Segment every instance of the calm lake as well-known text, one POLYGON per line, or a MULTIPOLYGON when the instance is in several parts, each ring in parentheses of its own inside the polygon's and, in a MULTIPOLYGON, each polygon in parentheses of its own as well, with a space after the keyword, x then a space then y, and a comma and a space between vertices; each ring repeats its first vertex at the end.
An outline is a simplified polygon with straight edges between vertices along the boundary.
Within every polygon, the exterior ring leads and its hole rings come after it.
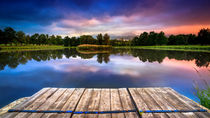
POLYGON ((198 100, 193 93, 195 92, 194 86, 196 82, 199 86, 203 86, 205 82, 210 83, 210 53, 198 52, 167 51, 131 49, 115 49, 110 52, 98 53, 97 54, 93 53, 77 52, 76 49, 66 49, 62 50, 37 51, 15 52, 0 53, 0 107, 1 107, 19 98, 30 96, 44 87, 66 87, 70 88, 91 87, 105 88, 107 87, 111 88, 122 87, 170 87, 190 98, 194 100, 198 100))

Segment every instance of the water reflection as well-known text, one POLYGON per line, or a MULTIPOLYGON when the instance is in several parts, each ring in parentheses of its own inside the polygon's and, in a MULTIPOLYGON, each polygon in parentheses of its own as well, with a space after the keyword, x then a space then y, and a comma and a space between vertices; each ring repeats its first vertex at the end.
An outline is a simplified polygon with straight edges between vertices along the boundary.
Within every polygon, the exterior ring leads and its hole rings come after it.
POLYGON ((0 107, 1 107, 21 97, 30 96, 44 87, 65 87, 69 88, 80 87, 96 87, 103 88, 108 87, 112 88, 117 87, 170 87, 190 98, 196 100, 196 98, 193 94, 194 90, 193 85, 194 81, 197 81, 199 85, 204 78, 208 82, 210 82, 209 68, 210 57, 210 53, 198 52, 165 51, 151 50, 121 49, 115 49, 110 52, 100 52, 95 53, 79 52, 75 49, 66 49, 64 50, 34 51, 0 53, 0 65, 1 69, 0 74, 0 107), (195 67, 199 73, 199 75, 194 69, 195 67))
POLYGON ((195 60, 195 62, 196 66, 201 67, 207 67, 209 66, 210 58, 210 54, 205 52, 184 52, 178 51, 148 50, 128 49, 115 49, 111 51, 108 53, 91 53, 93 54, 86 53, 88 54, 83 53, 79 53, 76 49, 72 48, 73 49, 56 50, 40 51, 36 51, 16 52, 8 52, 0 53, 0 70, 4 70, 5 66, 7 66, 11 68, 15 68, 20 64, 25 64, 30 60, 35 60, 39 62, 42 61, 61 59, 62 59, 64 55, 66 58, 76 57, 80 57, 83 59, 90 59, 94 57, 95 56, 97 56, 97 62, 101 64, 102 63, 108 63, 110 60, 110 55, 118 55, 122 56, 125 55, 129 55, 134 57, 138 57, 140 61, 145 62, 157 62, 162 63, 164 59, 164 58, 168 57, 170 59, 182 60, 189 61, 195 60))

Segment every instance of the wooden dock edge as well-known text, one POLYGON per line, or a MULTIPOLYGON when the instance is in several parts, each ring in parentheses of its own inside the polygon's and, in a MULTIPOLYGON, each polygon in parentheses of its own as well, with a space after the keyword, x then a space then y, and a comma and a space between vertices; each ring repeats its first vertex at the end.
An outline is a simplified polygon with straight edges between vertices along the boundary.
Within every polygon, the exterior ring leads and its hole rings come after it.
POLYGON ((187 97, 181 94, 180 93, 181 96, 191 101, 200 107, 206 110, 207 110, 208 113, 210 113, 210 109, 207 108, 198 103, 187 97))
POLYGON ((14 107, 19 104, 20 104, 29 98, 31 97, 22 97, 24 98, 20 98, 3 107, 1 108, 0 109, 0 116, 7 112, 8 110, 14 107))
MULTIPOLYGON (((9 109, 11 109, 25 101, 29 99, 27 98, 31 98, 29 97, 23 97, 25 98, 21 98, 17 100, 16 100, 9 104, 5 106, 0 109, 0 116, 1 116, 6 113, 9 109)), ((191 101, 203 109, 207 110, 209 114, 210 112, 210 110, 207 108, 203 106, 189 98, 179 93, 182 97, 189 100, 190 101, 191 101)), ((143 87, 146 88, 168 88, 172 89, 173 88, 167 87, 143 87)), ((130 93, 128 89, 130 88, 126 88, 129 93, 130 93)), ((92 89, 90 88, 83 88, 86 89, 92 89)), ((120 89, 118 88, 111 88, 114 89, 120 89)), ((50 89, 52 87, 46 87, 50 89)), ((105 89, 107 88, 103 88, 101 89, 105 89)), ((66 87, 65 89, 67 89, 66 87)))

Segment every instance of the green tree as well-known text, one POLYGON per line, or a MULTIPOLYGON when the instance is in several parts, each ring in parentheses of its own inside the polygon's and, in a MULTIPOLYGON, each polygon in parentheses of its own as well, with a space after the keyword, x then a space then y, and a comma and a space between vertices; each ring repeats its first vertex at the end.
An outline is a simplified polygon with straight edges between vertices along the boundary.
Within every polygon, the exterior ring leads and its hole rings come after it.
POLYGON ((101 33, 97 35, 98 44, 101 45, 103 44, 103 37, 101 33))
POLYGON ((210 29, 206 28, 208 29, 201 29, 198 34, 198 40, 199 44, 204 45, 209 45, 210 43, 210 29))
POLYGON ((175 39, 176 41, 176 37, 174 35, 170 35, 168 39, 168 45, 175 45, 176 44, 175 39))
POLYGON ((188 37, 188 44, 198 44, 197 40, 196 39, 196 35, 192 34, 189 34, 188 37))
POLYGON ((70 46, 70 39, 67 35, 65 38, 64 36, 64 46, 70 46))
POLYGON ((4 33, 5 35, 4 36, 5 40, 5 44, 11 43, 10 44, 11 46, 14 41, 15 39, 16 41, 16 34, 15 36, 16 32, 13 28, 9 27, 7 27, 4 29, 4 33))
POLYGON ((54 45, 63 45, 63 40, 61 36, 57 35, 56 38, 56 44, 54 45))
POLYGON ((45 44, 51 45, 51 41, 49 35, 48 34, 44 35, 46 36, 46 40, 45 44))
POLYGON ((25 44, 29 44, 30 42, 30 35, 26 35, 25 38, 25 44))
POLYGON ((55 35, 50 36, 50 40, 49 38, 50 42, 50 46, 52 43, 52 45, 56 45, 57 43, 55 35))
POLYGON ((134 46, 138 46, 139 44, 139 39, 136 35, 131 41, 131 45, 134 46))
POLYGON ((4 33, 0 28, 0 44, 4 44, 4 33))
POLYGON ((156 45, 157 43, 157 33, 156 33, 153 31, 149 33, 148 40, 146 40, 146 45, 156 45))
POLYGON ((40 34, 37 41, 38 41, 38 45, 45 44, 46 44, 46 35, 44 34, 40 34))
POLYGON ((80 39, 80 44, 95 44, 96 42, 96 40, 90 35, 82 35, 81 37, 80 35, 79 41, 80 39))
POLYGON ((30 44, 34 44, 32 45, 37 44, 38 44, 38 39, 39 35, 40 34, 36 33, 35 34, 31 36, 30 40, 30 44))
POLYGON ((143 32, 139 37, 139 41, 138 39, 139 45, 147 45, 147 40, 149 40, 149 34, 147 32, 143 32))
POLYGON ((16 36, 17 40, 16 44, 19 43, 22 45, 22 44, 26 42, 25 39, 25 33, 21 31, 17 31, 19 32, 16 32, 16 36))
POLYGON ((71 37, 70 40, 70 46, 75 46, 80 45, 80 39, 79 39, 75 37, 71 37))
POLYGON ((176 38, 176 45, 187 45, 188 44, 187 39, 188 38, 184 35, 180 34, 181 35, 177 35, 176 38))
POLYGON ((106 33, 104 36, 104 45, 108 45, 110 40, 110 36, 106 33))
POLYGON ((187 45, 188 43, 188 35, 178 34, 180 35, 173 35, 169 36, 168 41, 168 45, 187 45))
POLYGON ((165 45, 169 42, 168 41, 164 33, 164 32, 161 31, 158 35, 157 37, 157 41, 156 45, 165 45))

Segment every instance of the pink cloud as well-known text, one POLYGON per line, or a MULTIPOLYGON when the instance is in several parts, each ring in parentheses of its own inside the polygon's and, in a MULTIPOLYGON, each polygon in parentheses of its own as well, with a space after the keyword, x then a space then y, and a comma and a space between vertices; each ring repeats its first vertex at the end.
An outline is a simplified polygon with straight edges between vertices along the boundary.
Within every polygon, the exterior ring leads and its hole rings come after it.
POLYGON ((61 21, 61 24, 65 25, 66 27, 70 26, 68 27, 84 27, 85 25, 85 27, 89 26, 93 26, 101 24, 102 23, 98 20, 94 18, 90 19, 79 19, 77 20, 65 19, 61 21))

